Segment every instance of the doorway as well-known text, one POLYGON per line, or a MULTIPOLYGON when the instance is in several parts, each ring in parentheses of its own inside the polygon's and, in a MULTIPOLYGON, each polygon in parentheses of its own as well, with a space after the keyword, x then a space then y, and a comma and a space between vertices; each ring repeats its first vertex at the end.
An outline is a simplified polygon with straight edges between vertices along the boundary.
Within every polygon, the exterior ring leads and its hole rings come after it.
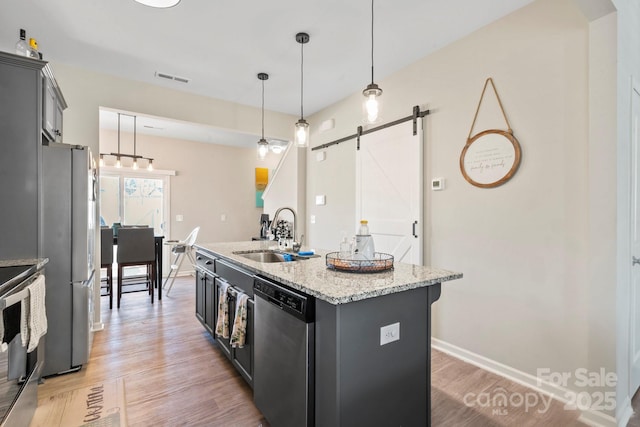
POLYGON ((629 342, 630 356, 630 391, 629 396, 633 396, 640 386, 640 266, 635 264, 640 264, 640 84, 634 80, 632 87, 631 96, 631 198, 630 210, 632 231, 631 236, 631 252, 632 258, 630 300, 630 338, 629 342))

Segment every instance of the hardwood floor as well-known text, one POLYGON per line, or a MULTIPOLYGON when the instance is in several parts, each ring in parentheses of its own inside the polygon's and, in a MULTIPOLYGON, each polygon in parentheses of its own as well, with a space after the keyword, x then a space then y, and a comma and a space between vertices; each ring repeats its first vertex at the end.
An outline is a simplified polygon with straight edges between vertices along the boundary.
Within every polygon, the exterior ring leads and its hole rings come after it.
MULTIPOLYGON (((121 309, 108 310, 108 297, 102 297, 102 309, 105 331, 95 333, 90 362, 80 372, 47 379, 38 389, 39 401, 43 403, 55 394, 88 386, 98 381, 119 378, 124 378, 128 426, 191 426, 250 427, 269 426, 252 402, 251 390, 218 349, 216 344, 196 319, 194 312, 194 278, 177 278, 169 297, 163 294, 163 300, 152 305, 144 292, 123 295, 121 309)), ((547 411, 537 411, 544 409, 543 403, 528 409, 512 405, 501 411, 483 404, 479 399, 469 399, 468 393, 498 393, 503 389, 507 396, 519 393, 524 396, 532 391, 440 352, 434 350, 432 354, 432 425, 437 426, 581 426, 574 411, 565 411, 560 403, 553 401, 547 411)))
POLYGON ((432 350, 432 425, 437 426, 451 426, 488 427, 511 426, 577 427, 587 425, 577 421, 579 414, 576 410, 564 410, 564 404, 540 393, 436 350, 432 350), (506 405, 500 406, 503 401, 499 396, 506 396, 506 405))
POLYGON ((102 311, 105 330, 94 334, 94 342, 89 363, 80 372, 49 378, 38 389, 39 402, 44 402, 53 394, 86 386, 105 379, 124 377, 128 426, 253 426, 266 425, 261 414, 253 405, 251 390, 217 348, 215 343, 196 319, 194 312, 194 278, 177 278, 169 297, 163 294, 163 299, 151 305, 147 294, 143 292, 123 295, 121 309, 108 310, 108 297, 102 297, 102 311))

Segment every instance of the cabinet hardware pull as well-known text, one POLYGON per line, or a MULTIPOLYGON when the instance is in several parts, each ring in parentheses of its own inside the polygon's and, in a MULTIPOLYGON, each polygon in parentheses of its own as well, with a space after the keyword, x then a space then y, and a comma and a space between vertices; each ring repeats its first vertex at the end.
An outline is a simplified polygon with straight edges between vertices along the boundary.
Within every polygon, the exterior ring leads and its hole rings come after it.
POLYGON ((418 223, 418 221, 414 221, 412 225, 412 234, 414 238, 418 238, 418 235, 416 233, 416 227, 418 223))
POLYGON ((635 256, 632 256, 632 266, 638 264, 640 264, 640 258, 636 258, 635 256))

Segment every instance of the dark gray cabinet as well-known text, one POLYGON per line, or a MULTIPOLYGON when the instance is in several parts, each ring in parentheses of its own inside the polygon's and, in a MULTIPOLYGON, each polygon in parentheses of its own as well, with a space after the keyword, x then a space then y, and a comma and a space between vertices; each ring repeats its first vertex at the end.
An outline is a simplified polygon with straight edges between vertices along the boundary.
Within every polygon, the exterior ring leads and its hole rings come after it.
POLYGON ((198 252, 196 255, 196 278, 195 289, 196 293, 195 298, 195 311, 196 317, 210 334, 214 335, 215 325, 215 316, 214 312, 215 308, 215 274, 213 273, 214 267, 214 258, 198 252))
POLYGON ((63 115, 63 111, 67 106, 65 100, 49 67, 45 67, 42 73, 43 85, 43 100, 42 123, 43 134, 49 141, 58 142, 62 142, 63 115))
POLYGON ((43 129, 43 121, 45 106, 44 95, 46 91, 44 81, 45 76, 52 83, 56 97, 58 112, 58 122, 62 122, 62 111, 66 106, 64 99, 46 62, 0 51, 0 132, 3 152, 0 156, 0 193, 3 203, 12 205, 11 211, 3 211, 0 227, 0 259, 20 259, 37 258, 43 256, 42 242, 38 238, 42 233, 42 172, 40 166, 42 162, 42 144, 53 140, 43 129))
POLYGON ((196 317, 216 341, 219 347, 250 386, 253 386, 253 369, 254 363, 253 340, 254 312, 253 289, 253 275, 229 262, 216 258, 206 252, 196 251, 196 317), (231 333, 235 316, 237 296, 241 293, 246 293, 249 297, 247 308, 247 326, 245 344, 242 348, 232 348, 229 338, 224 338, 215 334, 216 325, 219 314, 218 310, 220 302, 220 288, 223 283, 229 285, 226 297, 228 305, 228 316, 229 332, 231 333))

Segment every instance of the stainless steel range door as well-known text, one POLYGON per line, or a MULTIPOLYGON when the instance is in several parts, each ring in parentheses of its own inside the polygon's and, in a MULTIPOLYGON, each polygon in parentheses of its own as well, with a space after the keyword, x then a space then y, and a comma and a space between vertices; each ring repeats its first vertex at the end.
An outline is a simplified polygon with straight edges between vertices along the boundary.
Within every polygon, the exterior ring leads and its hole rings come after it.
POLYGON ((255 283, 254 354, 255 361, 254 378, 254 402, 272 427, 297 427, 314 425, 314 356, 315 326, 313 322, 313 300, 309 297, 268 281, 258 278, 255 283))

